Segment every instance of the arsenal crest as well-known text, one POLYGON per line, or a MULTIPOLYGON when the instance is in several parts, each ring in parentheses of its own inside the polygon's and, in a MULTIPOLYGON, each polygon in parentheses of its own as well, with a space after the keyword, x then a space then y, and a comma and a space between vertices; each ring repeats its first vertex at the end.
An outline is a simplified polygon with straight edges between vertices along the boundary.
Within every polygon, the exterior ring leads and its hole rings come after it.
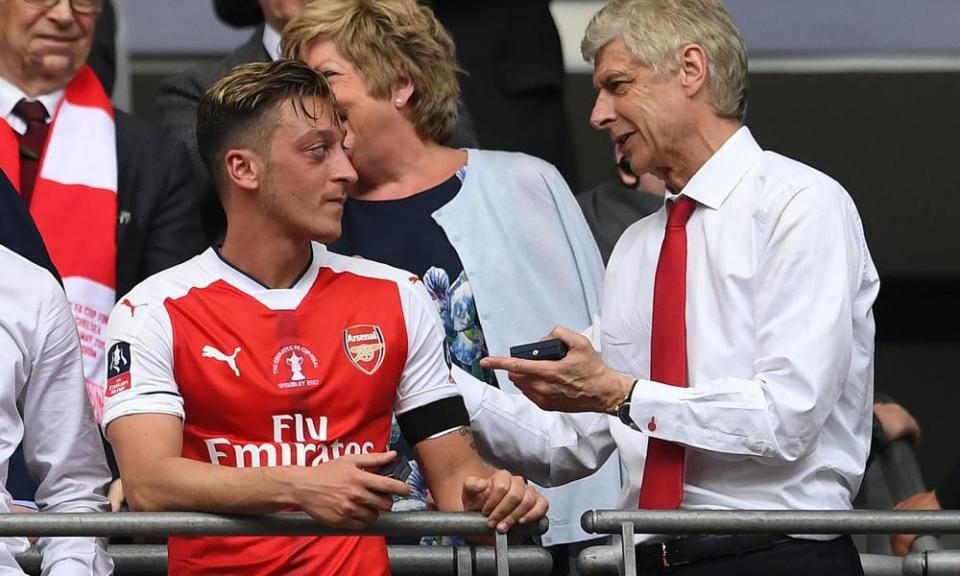
POLYGON ((379 369, 383 362, 386 352, 385 341, 379 326, 371 325, 356 325, 346 328, 343 332, 343 341, 346 354, 352 364, 367 375, 372 375, 379 369))

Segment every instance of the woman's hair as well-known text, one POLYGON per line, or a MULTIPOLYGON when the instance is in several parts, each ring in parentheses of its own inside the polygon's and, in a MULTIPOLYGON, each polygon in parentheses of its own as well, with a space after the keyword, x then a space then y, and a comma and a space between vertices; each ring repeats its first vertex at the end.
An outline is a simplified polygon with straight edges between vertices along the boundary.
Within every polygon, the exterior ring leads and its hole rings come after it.
POLYGON ((409 116, 421 138, 442 142, 450 138, 456 126, 459 94, 454 42, 429 8, 417 4, 416 0, 312 0, 307 2, 301 15, 293 19, 283 30, 282 53, 285 58, 302 59, 315 41, 328 40, 364 75, 368 92, 375 98, 389 98, 394 85, 408 79, 415 89, 408 103, 409 116))

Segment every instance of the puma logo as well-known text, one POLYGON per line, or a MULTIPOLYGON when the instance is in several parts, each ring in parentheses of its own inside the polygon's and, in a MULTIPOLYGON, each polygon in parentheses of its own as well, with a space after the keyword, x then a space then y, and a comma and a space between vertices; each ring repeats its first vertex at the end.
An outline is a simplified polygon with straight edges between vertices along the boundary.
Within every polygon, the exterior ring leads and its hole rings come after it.
POLYGON ((135 315, 136 308, 148 305, 145 303, 137 305, 132 303, 129 299, 125 298, 121 302, 121 304, 127 307, 130 311, 131 317, 134 317, 135 315))
POLYGON ((213 346, 205 345, 202 350, 202 357, 209 358, 226 363, 233 371, 238 378, 240 373, 236 364, 236 359, 241 350, 241 347, 236 347, 232 355, 228 356, 213 346))

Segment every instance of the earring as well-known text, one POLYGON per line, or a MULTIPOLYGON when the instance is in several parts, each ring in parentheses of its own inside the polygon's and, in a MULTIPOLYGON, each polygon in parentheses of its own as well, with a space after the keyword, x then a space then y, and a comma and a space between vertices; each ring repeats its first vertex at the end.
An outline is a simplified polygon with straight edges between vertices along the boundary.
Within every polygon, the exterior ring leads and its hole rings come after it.
POLYGON ((395 99, 395 102, 397 106, 401 106, 402 104, 402 98, 399 98, 399 97, 395 99))

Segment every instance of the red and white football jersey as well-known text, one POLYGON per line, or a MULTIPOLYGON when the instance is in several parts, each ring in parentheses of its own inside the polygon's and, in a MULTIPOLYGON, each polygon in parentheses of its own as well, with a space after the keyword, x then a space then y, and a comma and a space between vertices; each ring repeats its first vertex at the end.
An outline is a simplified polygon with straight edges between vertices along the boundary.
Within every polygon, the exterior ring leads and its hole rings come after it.
MULTIPOLYGON (((401 417, 460 399, 444 359, 442 330, 428 294, 410 274, 375 262, 339 256, 314 243, 312 264, 291 289, 269 289, 230 265, 211 249, 183 264, 149 278, 120 300, 110 318, 103 427, 122 415, 163 412, 183 418, 183 456, 217 466, 315 466, 348 454, 386 451, 393 412, 401 417)), ((169 539, 169 574, 267 574, 366 575, 389 574, 385 543, 380 537, 206 537, 169 539)), ((422 430, 423 434, 439 433, 442 422, 422 430)), ((416 418, 421 424, 434 418, 416 418)))

